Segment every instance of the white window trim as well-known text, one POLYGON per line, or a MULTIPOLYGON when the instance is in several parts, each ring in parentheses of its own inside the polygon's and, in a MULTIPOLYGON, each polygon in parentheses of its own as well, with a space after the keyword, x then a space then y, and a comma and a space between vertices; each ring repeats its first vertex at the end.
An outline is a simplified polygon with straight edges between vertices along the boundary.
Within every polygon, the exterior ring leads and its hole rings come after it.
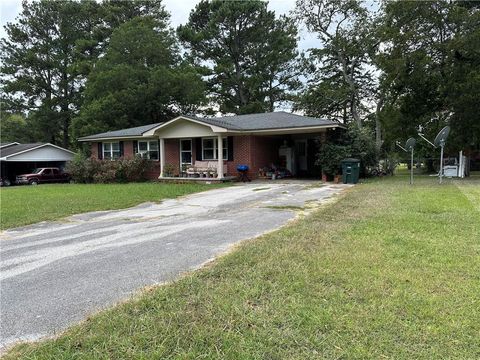
POLYGON ((158 141, 156 140, 138 140, 137 143, 137 154, 141 155, 143 158, 143 154, 147 154, 147 156, 146 158, 150 160, 150 151, 156 151, 157 153, 157 159, 153 159, 151 160, 159 161, 159 150, 158 141), (146 143, 147 145, 147 150, 140 151, 140 143, 146 143), (157 149, 151 150, 150 149, 150 145, 152 142, 157 143, 157 149))
POLYGON ((115 160, 121 157, 120 144, 119 142, 102 142, 102 159, 107 159, 105 155, 105 154, 109 154, 110 156, 109 160, 115 160), (118 151, 115 151, 113 149, 113 144, 118 144, 118 151), (105 144, 109 144, 109 150, 106 150, 105 148, 105 144), (116 153, 118 152, 118 157, 114 158, 114 153, 116 153))
MULTIPOLYGON (((202 150, 202 161, 211 161, 218 160, 218 138, 216 137, 203 137, 205 138, 201 138, 202 144, 201 148, 202 150), (214 157, 211 159, 205 159, 204 156, 204 140, 209 140, 207 139, 212 139, 213 141, 213 150, 214 157)), ((226 137, 222 137, 223 141, 222 142, 223 146, 226 151, 226 153, 223 159, 224 161, 229 159, 228 158, 228 138, 226 137)), ((208 149, 212 149, 212 148, 206 148, 208 149)))

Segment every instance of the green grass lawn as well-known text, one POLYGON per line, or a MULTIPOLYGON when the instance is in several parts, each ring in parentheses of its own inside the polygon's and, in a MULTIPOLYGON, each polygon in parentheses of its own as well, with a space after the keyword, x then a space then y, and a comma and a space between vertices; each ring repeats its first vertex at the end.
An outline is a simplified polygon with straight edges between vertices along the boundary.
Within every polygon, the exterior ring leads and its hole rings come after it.
POLYGON ((148 201, 157 202, 167 198, 171 198, 226 185, 220 184, 172 184, 149 182, 145 183, 111 184, 55 184, 32 186, 17 186, 0 189, 0 230, 16 227, 46 220, 56 220, 70 215, 89 211, 119 209, 133 206, 148 201))
POLYGON ((34 344, 19 344, 6 355, 5 359, 350 359, 354 358, 377 359, 476 359, 480 357, 480 212, 478 208, 480 180, 447 181, 440 187, 434 178, 417 177, 414 187, 408 185, 408 176, 398 176, 369 181, 352 188, 337 203, 326 205, 310 215, 278 231, 244 243, 206 268, 186 275, 172 284, 149 289, 130 301, 95 315, 57 338, 34 344))

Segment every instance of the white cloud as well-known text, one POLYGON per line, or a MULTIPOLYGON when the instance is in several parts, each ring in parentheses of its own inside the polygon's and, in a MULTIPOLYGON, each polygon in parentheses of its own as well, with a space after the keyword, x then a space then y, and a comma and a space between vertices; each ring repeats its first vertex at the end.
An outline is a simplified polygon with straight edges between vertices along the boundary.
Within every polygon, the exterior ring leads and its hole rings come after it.
POLYGON ((21 11, 22 7, 21 0, 2 0, 0 3, 0 21, 1 25, 0 34, 0 38, 5 38, 6 34, 4 27, 8 22, 13 22, 18 15, 21 11))

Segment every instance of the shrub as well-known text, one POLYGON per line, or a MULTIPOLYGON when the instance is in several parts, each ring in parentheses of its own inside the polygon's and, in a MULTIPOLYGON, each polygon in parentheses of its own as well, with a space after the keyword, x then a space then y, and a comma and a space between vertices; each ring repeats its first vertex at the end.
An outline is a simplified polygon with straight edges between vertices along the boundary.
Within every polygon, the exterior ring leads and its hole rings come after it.
POLYGON ((99 160, 92 158, 87 158, 83 155, 79 154, 67 165, 67 170, 70 174, 75 182, 82 183, 100 183, 129 182, 142 181, 146 180, 146 172, 151 168, 151 162, 138 156, 133 159, 120 159, 116 161, 104 160, 99 160))
POLYGON ((151 163, 148 159, 142 158, 139 154, 132 159, 124 159, 117 161, 118 167, 116 174, 117 181, 122 182, 133 182, 144 181, 146 178, 146 173, 151 167, 151 163))
POLYGON ((93 183, 112 183, 117 182, 117 176, 119 165, 117 161, 105 160, 101 160, 103 161, 98 161, 99 167, 97 171, 93 176, 93 183))
POLYGON ((330 143, 326 143, 321 146, 317 156, 316 164, 321 166, 322 172, 328 175, 337 175, 340 171, 341 162, 344 158, 348 157, 348 150, 347 146, 330 143))
POLYGON ((175 168, 174 165, 170 164, 165 164, 163 171, 165 177, 173 177, 174 175, 175 168))
POLYGON ((78 183, 88 183, 93 182, 93 177, 98 171, 100 165, 98 160, 86 157, 83 153, 78 153, 74 156, 73 160, 67 163, 66 170, 71 176, 74 181, 78 183))
POLYGON ((325 143, 319 145, 319 150, 317 154, 316 164, 321 166, 324 173, 330 175, 335 175, 339 173, 341 162, 344 158, 356 158, 360 160, 361 168, 361 173, 364 174, 366 167, 376 166, 378 157, 373 134, 369 128, 359 128, 355 123, 351 123, 345 132, 341 133, 339 137, 330 140, 325 143))

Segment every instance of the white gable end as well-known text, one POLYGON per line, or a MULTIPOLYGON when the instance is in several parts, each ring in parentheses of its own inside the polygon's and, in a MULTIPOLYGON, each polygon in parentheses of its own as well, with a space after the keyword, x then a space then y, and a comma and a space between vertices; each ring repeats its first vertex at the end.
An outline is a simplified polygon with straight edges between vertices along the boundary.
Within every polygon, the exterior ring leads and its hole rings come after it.
POLYGON ((20 153, 11 155, 6 157, 6 161, 22 161, 26 162, 45 161, 69 161, 73 159, 74 155, 72 152, 47 144, 47 145, 20 153))

